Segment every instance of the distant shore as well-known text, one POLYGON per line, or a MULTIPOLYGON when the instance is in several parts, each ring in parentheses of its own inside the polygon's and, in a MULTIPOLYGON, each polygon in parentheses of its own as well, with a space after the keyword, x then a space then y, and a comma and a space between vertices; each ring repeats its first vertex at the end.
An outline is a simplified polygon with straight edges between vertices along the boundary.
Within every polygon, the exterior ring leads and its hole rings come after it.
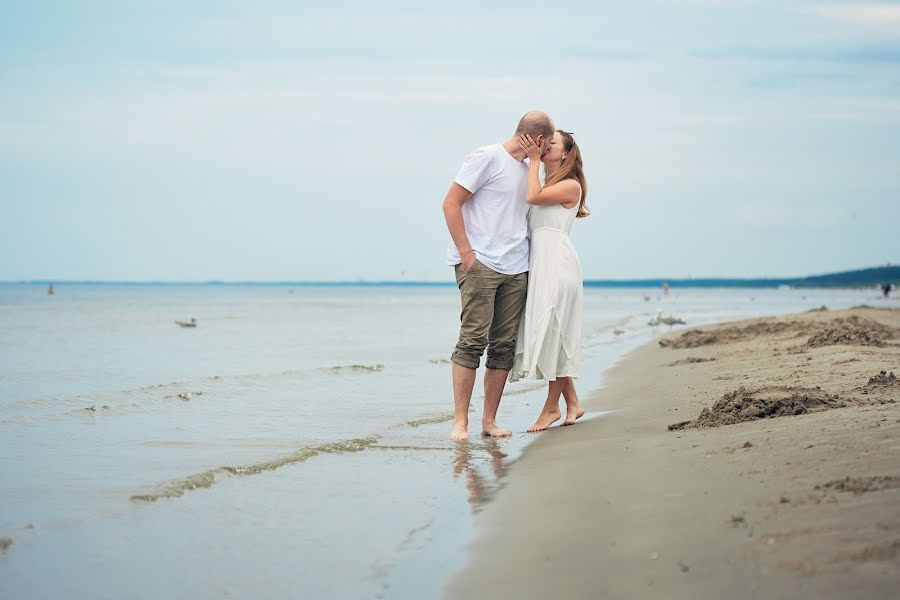
POLYGON ((673 333, 632 353, 609 373, 606 386, 586 403, 589 409, 614 413, 567 428, 553 428, 539 438, 511 468, 503 492, 480 514, 470 564, 452 579, 447 590, 451 599, 483 594, 520 598, 896 598, 900 577, 900 309, 861 307, 845 311, 816 311, 673 333))
MULTIPOLYGON (((696 288, 748 288, 769 289, 782 287, 795 288, 877 288, 885 283, 893 284, 895 288, 900 284, 900 266, 883 266, 814 276, 786 278, 666 278, 662 277, 634 279, 588 279, 583 282, 586 287, 614 288, 640 288, 661 289, 665 283, 673 290, 696 288)), ((364 279, 327 281, 227 281, 221 280, 175 281, 152 280, 148 281, 65 280, 39 279, 12 281, 0 281, 0 285, 48 285, 149 286, 273 286, 306 287, 447 287, 457 285, 448 271, 447 280, 432 281, 424 280, 368 280, 364 279)))

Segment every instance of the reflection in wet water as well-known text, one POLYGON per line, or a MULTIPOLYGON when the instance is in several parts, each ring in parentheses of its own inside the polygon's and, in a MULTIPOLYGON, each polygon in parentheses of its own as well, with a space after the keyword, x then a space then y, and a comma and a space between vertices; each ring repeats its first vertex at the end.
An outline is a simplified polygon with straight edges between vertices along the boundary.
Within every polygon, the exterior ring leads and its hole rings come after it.
POLYGON ((468 500, 473 513, 477 513, 503 488, 507 466, 504 460, 508 456, 500 447, 507 441, 494 438, 483 438, 480 443, 457 443, 454 453, 454 479, 464 477, 465 484, 469 493, 468 500))

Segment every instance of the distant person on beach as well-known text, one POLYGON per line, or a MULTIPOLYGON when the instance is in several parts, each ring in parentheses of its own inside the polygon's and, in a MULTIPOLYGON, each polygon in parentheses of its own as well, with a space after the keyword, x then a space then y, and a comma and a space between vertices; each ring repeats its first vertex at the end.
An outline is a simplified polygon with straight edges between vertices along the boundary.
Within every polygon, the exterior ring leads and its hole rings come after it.
POLYGON ((52 283, 50 285, 49 283, 48 292, 47 290, 48 295, 54 295, 54 287, 52 283))
POLYGON ((892 289, 892 284, 890 283, 885 283, 880 286, 882 287, 881 288, 883 293, 883 298, 885 299, 889 299, 889 296, 892 289))
POLYGON ((579 375, 582 349, 583 278, 579 258, 569 236, 575 219, 588 216, 589 212, 585 202, 587 189, 580 150, 571 133, 556 130, 545 153, 529 135, 520 136, 519 143, 530 159, 526 200, 532 207, 529 212, 530 252, 528 290, 525 311, 520 325, 510 382, 521 378, 547 380, 549 384, 544 407, 529 432, 543 431, 562 417, 559 405, 560 395, 565 399, 566 417, 563 425, 571 425, 585 413, 575 391, 574 378, 579 375), (539 162, 545 165, 545 178, 543 188, 539 179, 539 162))
POLYGON ((548 149, 554 133, 554 124, 546 113, 533 110, 522 117, 513 136, 505 142, 477 148, 467 156, 443 201, 443 211, 452 240, 447 251, 447 264, 454 267, 461 300, 461 323, 458 341, 451 357, 455 414, 450 439, 456 441, 468 440, 468 412, 481 355, 487 350, 486 370, 484 378, 484 409, 482 419, 482 435, 500 437, 512 434, 496 424, 496 416, 506 380, 513 363, 519 321, 524 307, 528 281, 529 250, 527 217, 529 206, 524 199, 529 171, 525 151, 519 143, 520 136, 528 135, 538 149, 537 156, 548 149))

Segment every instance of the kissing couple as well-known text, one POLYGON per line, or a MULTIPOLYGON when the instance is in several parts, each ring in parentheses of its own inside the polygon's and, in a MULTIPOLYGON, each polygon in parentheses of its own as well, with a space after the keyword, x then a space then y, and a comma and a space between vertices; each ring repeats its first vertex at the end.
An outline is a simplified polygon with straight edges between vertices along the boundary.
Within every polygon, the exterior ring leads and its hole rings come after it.
POLYGON ((461 323, 458 341, 451 357, 455 413, 450 440, 468 440, 468 411, 481 356, 487 349, 482 436, 506 437, 512 433, 497 426, 496 417, 505 383, 522 379, 547 380, 548 388, 545 404, 529 432, 543 431, 562 417, 558 402, 563 396, 566 406, 565 425, 571 425, 584 414, 572 380, 579 375, 582 345, 583 282, 580 261, 569 236, 575 219, 587 216, 586 185, 581 154, 572 134, 556 129, 551 117, 542 111, 530 111, 521 118, 513 136, 504 142, 477 148, 466 157, 443 202, 443 211, 452 240, 447 251, 447 264, 454 267, 461 300, 461 323), (543 163, 545 173, 543 186, 538 171, 543 163))

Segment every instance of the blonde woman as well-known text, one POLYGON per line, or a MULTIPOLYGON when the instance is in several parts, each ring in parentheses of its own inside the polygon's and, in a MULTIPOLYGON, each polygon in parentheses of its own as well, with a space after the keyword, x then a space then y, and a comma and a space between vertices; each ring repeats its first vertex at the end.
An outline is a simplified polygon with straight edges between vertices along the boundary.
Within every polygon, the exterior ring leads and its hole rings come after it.
POLYGON ((580 149, 571 134, 557 129, 545 150, 528 135, 519 136, 519 143, 530 159, 526 198, 531 207, 529 214, 530 246, 528 289, 525 311, 520 322, 513 367, 510 373, 510 381, 521 379, 541 379, 549 382, 545 405, 529 432, 543 431, 562 417, 559 405, 560 395, 565 399, 566 417, 563 426, 572 424, 585 413, 576 394, 573 379, 579 375, 582 345, 583 280, 579 258, 569 236, 575 219, 585 217, 590 213, 585 203, 586 186, 580 149), (545 166, 545 181, 542 187, 539 178, 539 162, 545 166))

